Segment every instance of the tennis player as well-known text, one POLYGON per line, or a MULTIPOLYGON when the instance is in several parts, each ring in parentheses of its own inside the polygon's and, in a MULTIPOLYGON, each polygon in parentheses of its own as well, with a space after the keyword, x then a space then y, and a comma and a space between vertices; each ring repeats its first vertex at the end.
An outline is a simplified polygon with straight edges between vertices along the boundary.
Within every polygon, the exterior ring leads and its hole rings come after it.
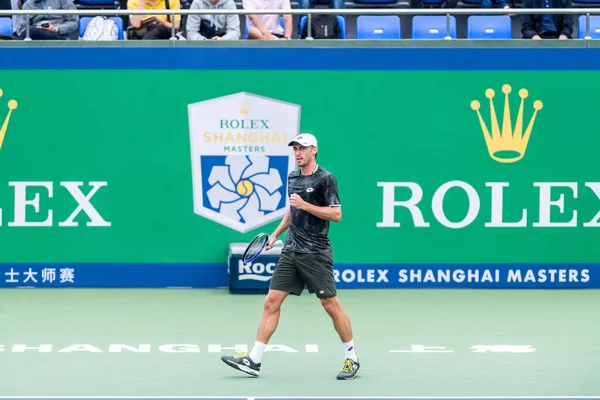
POLYGON ((316 164, 318 145, 316 138, 312 134, 303 133, 292 140, 289 144, 293 149, 299 170, 292 171, 288 177, 288 193, 291 207, 287 211, 280 224, 270 236, 266 249, 271 249, 278 236, 289 229, 281 254, 271 280, 269 291, 264 301, 264 309, 258 327, 255 343, 249 355, 243 354, 238 357, 226 356, 220 357, 226 364, 253 376, 259 376, 263 354, 269 340, 275 331, 279 321, 281 305, 289 294, 300 296, 306 285, 309 292, 315 294, 330 317, 344 347, 345 361, 336 379, 346 380, 355 378, 361 367, 355 352, 351 322, 338 300, 333 273, 332 247, 328 237, 329 221, 340 222, 342 215, 336 177, 316 164))

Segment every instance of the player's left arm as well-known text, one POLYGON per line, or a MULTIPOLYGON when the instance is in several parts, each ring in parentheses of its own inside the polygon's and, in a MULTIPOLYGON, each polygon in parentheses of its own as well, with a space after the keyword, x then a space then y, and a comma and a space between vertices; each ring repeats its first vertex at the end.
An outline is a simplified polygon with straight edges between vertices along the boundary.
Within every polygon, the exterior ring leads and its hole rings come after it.
POLYGON ((303 210, 312 214, 319 218, 330 221, 336 222, 340 222, 342 217, 341 205, 333 206, 318 206, 305 202, 304 202, 303 206, 303 210))
POLYGON ((292 206, 303 210, 319 218, 330 221, 336 222, 340 222, 342 218, 341 204, 338 192, 337 180, 333 175, 329 175, 323 187, 323 196, 327 205, 325 206, 318 206, 307 202, 297 195, 292 195, 291 202, 292 206))

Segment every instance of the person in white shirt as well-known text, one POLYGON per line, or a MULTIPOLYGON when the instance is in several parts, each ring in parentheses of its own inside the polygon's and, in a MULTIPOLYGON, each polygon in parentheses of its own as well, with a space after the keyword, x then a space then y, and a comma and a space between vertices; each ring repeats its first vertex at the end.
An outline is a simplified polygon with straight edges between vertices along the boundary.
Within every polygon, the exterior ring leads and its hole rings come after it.
MULTIPOLYGON (((286 14, 282 13, 277 15, 258 14, 254 15, 250 14, 246 16, 246 23, 248 26, 248 39, 268 40, 291 39, 292 31, 293 30, 292 23, 293 22, 291 14, 286 14), (283 27, 280 22, 280 17, 283 17, 283 27)), ((284 11, 291 9, 290 0, 243 0, 243 8, 247 10, 270 10, 275 9, 284 11)))

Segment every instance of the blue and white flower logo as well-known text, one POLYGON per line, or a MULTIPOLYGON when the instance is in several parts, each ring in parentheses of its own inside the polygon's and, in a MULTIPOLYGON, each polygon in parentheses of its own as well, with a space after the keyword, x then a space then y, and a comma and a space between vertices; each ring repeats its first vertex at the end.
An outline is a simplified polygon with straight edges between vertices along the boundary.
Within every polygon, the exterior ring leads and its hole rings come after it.
POLYGON ((240 232, 245 233, 282 218, 289 203, 287 196, 287 177, 295 167, 293 154, 288 142, 299 133, 300 105, 243 92, 191 104, 188 106, 194 202, 194 213, 240 232))
POLYGON ((207 171, 204 191, 205 205, 222 216, 243 224, 257 220, 285 206, 285 189, 284 185, 286 174, 287 158, 279 156, 264 156, 203 156, 201 162, 203 170, 207 171))

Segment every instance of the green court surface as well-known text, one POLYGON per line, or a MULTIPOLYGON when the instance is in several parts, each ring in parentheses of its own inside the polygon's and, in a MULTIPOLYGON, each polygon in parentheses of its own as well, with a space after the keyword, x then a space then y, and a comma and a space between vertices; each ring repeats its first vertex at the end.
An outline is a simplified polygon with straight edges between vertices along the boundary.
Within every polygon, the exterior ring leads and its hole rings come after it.
POLYGON ((227 367, 220 359, 221 354, 231 354, 235 345, 251 347, 262 308, 263 295, 230 295, 227 290, 88 290, 0 289, 0 396, 391 396, 600 396, 600 291, 483 290, 340 290, 340 300, 352 319, 357 350, 362 366, 362 373, 354 381, 337 381, 335 377, 343 362, 343 348, 329 318, 315 297, 305 292, 302 297, 290 297, 284 305, 279 327, 271 342, 275 347, 264 355, 261 378, 254 378, 227 367))

